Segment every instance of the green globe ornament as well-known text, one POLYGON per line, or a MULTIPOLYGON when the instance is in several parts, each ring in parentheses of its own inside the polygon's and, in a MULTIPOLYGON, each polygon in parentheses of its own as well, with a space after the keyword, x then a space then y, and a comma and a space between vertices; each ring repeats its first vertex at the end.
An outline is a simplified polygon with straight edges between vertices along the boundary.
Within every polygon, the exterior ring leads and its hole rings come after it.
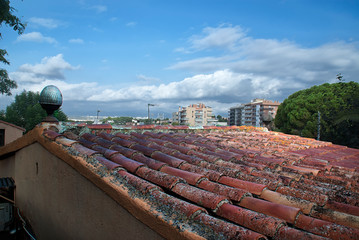
POLYGON ((61 105, 63 100, 61 91, 55 86, 53 85, 48 85, 41 91, 40 96, 39 102, 43 109, 47 112, 48 116, 43 120, 46 122, 58 122, 58 121, 53 115, 54 111, 55 111, 60 108, 61 105))

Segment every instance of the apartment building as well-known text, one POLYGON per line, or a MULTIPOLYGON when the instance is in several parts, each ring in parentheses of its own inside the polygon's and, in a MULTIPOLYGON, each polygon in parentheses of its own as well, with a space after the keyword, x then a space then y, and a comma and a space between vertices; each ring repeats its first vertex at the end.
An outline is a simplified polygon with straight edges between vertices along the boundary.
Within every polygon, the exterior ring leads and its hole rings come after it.
POLYGON ((212 109, 212 108, 208 106, 206 106, 202 103, 197 103, 199 104, 192 104, 187 107, 181 107, 180 105, 178 112, 176 112, 172 114, 172 118, 173 122, 177 122, 181 125, 187 125, 195 127, 206 126, 211 126, 216 124, 217 122, 217 118, 216 120, 213 114, 212 109))
POLYGON ((249 103, 238 105, 229 109, 229 125, 234 125, 238 126, 243 125, 259 127, 266 127, 268 123, 272 121, 275 117, 280 102, 256 98, 249 103))

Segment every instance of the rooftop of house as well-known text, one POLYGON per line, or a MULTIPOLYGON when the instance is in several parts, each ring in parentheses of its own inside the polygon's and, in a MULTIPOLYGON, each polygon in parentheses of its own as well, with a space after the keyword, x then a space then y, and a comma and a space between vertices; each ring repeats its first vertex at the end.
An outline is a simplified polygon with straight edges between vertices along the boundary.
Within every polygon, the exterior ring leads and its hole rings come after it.
POLYGON ((20 130, 24 132, 26 131, 26 129, 18 126, 14 124, 4 121, 0 120, 0 124, 4 124, 20 130))
POLYGON ((268 132, 264 128, 244 127, 209 127, 201 129, 193 129, 183 126, 172 127, 158 126, 136 126, 120 129, 112 129, 109 125, 84 127, 67 126, 59 130, 54 126, 43 124, 16 141, 0 149, 0 157, 20 149, 34 142, 38 142, 55 155, 66 162, 117 201, 136 217, 166 238, 170 238, 169 234, 178 234, 177 238, 248 239, 359 239, 359 150, 311 139, 274 132, 268 132))

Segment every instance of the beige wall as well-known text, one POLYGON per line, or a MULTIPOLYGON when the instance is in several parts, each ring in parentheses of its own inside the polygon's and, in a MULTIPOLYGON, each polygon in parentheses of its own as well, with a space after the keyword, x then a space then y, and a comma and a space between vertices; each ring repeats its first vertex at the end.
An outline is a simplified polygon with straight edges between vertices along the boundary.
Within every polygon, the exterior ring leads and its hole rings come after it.
POLYGON ((207 107, 203 104, 192 104, 185 108, 181 108, 181 106, 179 111, 186 112, 186 118, 188 119, 186 123, 190 126, 207 126, 208 124, 208 119, 212 119, 212 109, 213 108, 207 107), (200 114, 200 118, 203 119, 202 122, 196 122, 196 112, 197 110, 200 114))
MULTIPOLYGON (((35 232, 37 239, 156 239, 163 239, 158 234, 131 215, 116 202, 96 186, 64 162, 50 153, 39 144, 35 143, 17 152, 16 155, 4 160, 0 160, 0 168, 5 167, 14 174, 14 178, 16 186, 16 204, 30 222, 35 232)), ((0 170, 1 177, 9 175, 5 173, 5 168, 0 170)))
POLYGON ((19 138, 23 135, 23 131, 18 128, 12 126, 4 123, 0 122, 0 129, 5 129, 5 145, 19 138))

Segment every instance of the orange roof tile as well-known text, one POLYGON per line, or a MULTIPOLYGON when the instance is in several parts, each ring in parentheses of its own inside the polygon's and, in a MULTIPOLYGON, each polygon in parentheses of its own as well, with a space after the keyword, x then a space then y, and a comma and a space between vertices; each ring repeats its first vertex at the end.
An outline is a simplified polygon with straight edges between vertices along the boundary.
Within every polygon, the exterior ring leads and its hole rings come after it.
MULTIPOLYGON (((173 127, 136 126, 131 129, 111 130, 91 127, 89 132, 78 136, 72 132, 57 133, 51 130, 40 131, 36 140, 45 145, 50 144, 61 147, 69 155, 76 153, 76 159, 83 157, 86 166, 91 170, 94 163, 102 165, 111 174, 111 178, 119 178, 126 189, 135 188, 139 195, 128 195, 141 199, 153 208, 146 213, 162 218, 169 228, 174 224, 175 215, 181 215, 181 221, 189 223, 193 221, 212 230, 227 239, 263 239, 267 238, 288 239, 359 239, 359 150, 344 147, 311 139, 265 131, 251 127, 219 127, 196 130, 187 128, 173 127)), ((169 239, 170 237, 140 217, 138 218, 169 239)), ((199 236, 209 238, 204 232, 192 230, 199 236)), ((10 146, 8 151, 16 151, 15 147, 10 146)))

